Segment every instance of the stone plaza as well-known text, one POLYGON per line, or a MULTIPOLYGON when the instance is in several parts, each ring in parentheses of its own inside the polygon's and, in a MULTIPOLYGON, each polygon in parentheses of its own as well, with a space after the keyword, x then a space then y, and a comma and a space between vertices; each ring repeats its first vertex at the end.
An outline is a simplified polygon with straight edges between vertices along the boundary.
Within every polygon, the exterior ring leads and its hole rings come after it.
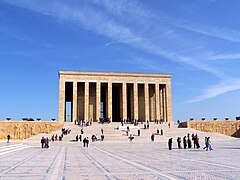
MULTIPOLYGON (((10 141, 10 143, 3 141, 0 142, 0 179, 27 179, 31 180, 44 179, 123 179, 204 179, 239 179, 240 175, 240 157, 238 156, 240 147, 240 141, 239 139, 215 133, 207 133, 188 128, 178 128, 173 122, 170 129, 167 124, 158 124, 150 123, 150 129, 144 130, 141 125, 141 136, 135 136, 136 132, 133 128, 130 132, 134 134, 134 140, 130 142, 124 132, 116 128, 120 123, 101 124, 97 123, 89 127, 83 127, 84 131, 83 137, 91 137, 91 134, 100 134, 100 129, 104 129, 105 141, 90 142, 89 148, 84 148, 81 142, 74 141, 76 135, 80 134, 81 127, 72 123, 65 123, 64 127, 71 129, 71 133, 65 136, 62 141, 50 142, 50 149, 40 148, 40 140, 42 136, 50 138, 51 134, 41 134, 25 140, 10 141), (201 149, 177 149, 176 141, 176 137, 180 136, 183 137, 187 133, 198 133, 200 139, 201 149), (203 141, 205 136, 210 136, 212 141, 213 151, 206 151, 201 148, 205 145, 203 141), (150 136, 157 129, 164 129, 164 136, 156 135, 155 141, 151 143, 150 136), (173 150, 169 151, 167 147, 167 141, 169 137, 174 137, 173 150)), ((59 131, 54 132, 59 134, 59 131)))

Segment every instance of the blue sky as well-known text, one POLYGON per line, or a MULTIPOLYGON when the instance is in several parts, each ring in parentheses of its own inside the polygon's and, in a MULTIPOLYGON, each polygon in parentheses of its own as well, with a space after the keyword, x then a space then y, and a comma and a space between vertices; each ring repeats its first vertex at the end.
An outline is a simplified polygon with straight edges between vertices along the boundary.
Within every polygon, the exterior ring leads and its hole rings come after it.
POLYGON ((239 115, 240 79, 239 69, 240 65, 240 23, 238 19, 240 15, 240 1, 208 0, 154 0, 150 1, 138 0, 62 0, 56 1, 50 0, 46 1, 34 0, 0 0, 0 119, 11 117, 16 120, 25 117, 39 117, 46 119, 57 118, 58 100, 58 70, 79 70, 135 72, 168 73, 173 74, 172 84, 173 100, 173 119, 188 120, 190 116, 199 119, 205 116, 208 120, 217 117, 221 119, 228 117, 232 119, 239 115))

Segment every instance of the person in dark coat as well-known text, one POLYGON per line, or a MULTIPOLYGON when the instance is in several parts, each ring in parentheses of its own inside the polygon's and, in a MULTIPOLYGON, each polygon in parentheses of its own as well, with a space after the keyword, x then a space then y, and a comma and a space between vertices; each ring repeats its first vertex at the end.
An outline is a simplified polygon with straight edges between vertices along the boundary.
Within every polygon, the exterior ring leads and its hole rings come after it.
POLYGON ((89 140, 87 136, 86 141, 86 147, 90 146, 89 145, 89 140))
POLYGON ((41 142, 41 147, 44 148, 45 146, 45 139, 46 138, 42 137, 41 142))
POLYGON ((104 139, 104 135, 102 133, 101 137, 101 141, 105 140, 104 139))
POLYGON ((186 149, 187 145, 186 135, 185 137, 184 135, 183 142, 184 149, 186 149))
POLYGON ((138 136, 140 136, 140 129, 138 129, 138 136))
POLYGON ((84 138, 83 141, 83 147, 86 147, 86 138, 84 138))
POLYGON ((77 142, 79 138, 77 134, 76 136, 76 140, 77 142))
POLYGON ((7 137, 7 141, 9 144, 10 139, 10 135, 8 133, 7 137))
POLYGON ((45 140, 45 148, 49 148, 49 141, 48 136, 45 140))
POLYGON ((161 129, 161 135, 163 135, 163 129, 161 129))
POLYGON ((181 149, 182 148, 181 145, 181 137, 178 137, 177 140, 178 148, 181 149))
POLYGON ((82 135, 80 133, 79 138, 80 143, 82 140, 82 135))
POLYGON ((169 138, 168 142, 168 146, 169 150, 172 150, 172 138, 169 138))
POLYGON ((189 149, 190 147, 191 149, 192 145, 190 137, 190 134, 188 134, 187 142, 188 146, 189 149))
POLYGON ((193 133, 192 135, 193 147, 196 148, 196 142, 195 135, 193 133))
POLYGON ((154 134, 152 134, 151 136, 151 140, 153 143, 154 139, 154 134))
POLYGON ((200 148, 199 139, 197 134, 195 134, 195 138, 194 138, 197 150, 198 149, 200 148))

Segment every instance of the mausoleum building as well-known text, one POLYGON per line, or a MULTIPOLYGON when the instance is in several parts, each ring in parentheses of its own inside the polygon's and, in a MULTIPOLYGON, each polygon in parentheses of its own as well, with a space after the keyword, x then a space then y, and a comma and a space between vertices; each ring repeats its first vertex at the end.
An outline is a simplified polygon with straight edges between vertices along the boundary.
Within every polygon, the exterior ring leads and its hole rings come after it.
POLYGON ((125 119, 127 120, 134 119, 145 122, 146 121, 162 120, 166 122, 172 122, 172 103, 171 80, 171 74, 134 73, 114 72, 100 72, 78 71, 59 71, 59 122, 81 120, 98 122, 100 118, 108 118, 115 123, 125 119))

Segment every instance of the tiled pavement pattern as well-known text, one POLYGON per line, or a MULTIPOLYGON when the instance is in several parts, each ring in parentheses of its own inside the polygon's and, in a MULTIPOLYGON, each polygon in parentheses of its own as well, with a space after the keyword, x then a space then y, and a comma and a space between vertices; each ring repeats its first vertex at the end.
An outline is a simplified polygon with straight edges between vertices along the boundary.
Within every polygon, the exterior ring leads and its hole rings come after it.
MULTIPOLYGON (((239 155, 240 149, 240 139, 236 139, 228 138, 224 141, 212 141, 214 151, 205 151, 202 149, 177 149, 175 148, 171 151, 167 150, 167 142, 149 142, 139 141, 115 143, 107 142, 98 142, 90 143, 89 148, 83 148, 81 142, 71 142, 68 140, 75 137, 74 131, 63 140, 65 141, 51 143, 49 149, 41 149, 39 142, 40 136, 27 141, 5 143, 7 142, 0 142, 0 179, 30 179, 28 180, 42 179, 104 179, 180 179, 240 179, 240 159, 239 155)), ((176 141, 173 146, 176 147, 176 141)))

